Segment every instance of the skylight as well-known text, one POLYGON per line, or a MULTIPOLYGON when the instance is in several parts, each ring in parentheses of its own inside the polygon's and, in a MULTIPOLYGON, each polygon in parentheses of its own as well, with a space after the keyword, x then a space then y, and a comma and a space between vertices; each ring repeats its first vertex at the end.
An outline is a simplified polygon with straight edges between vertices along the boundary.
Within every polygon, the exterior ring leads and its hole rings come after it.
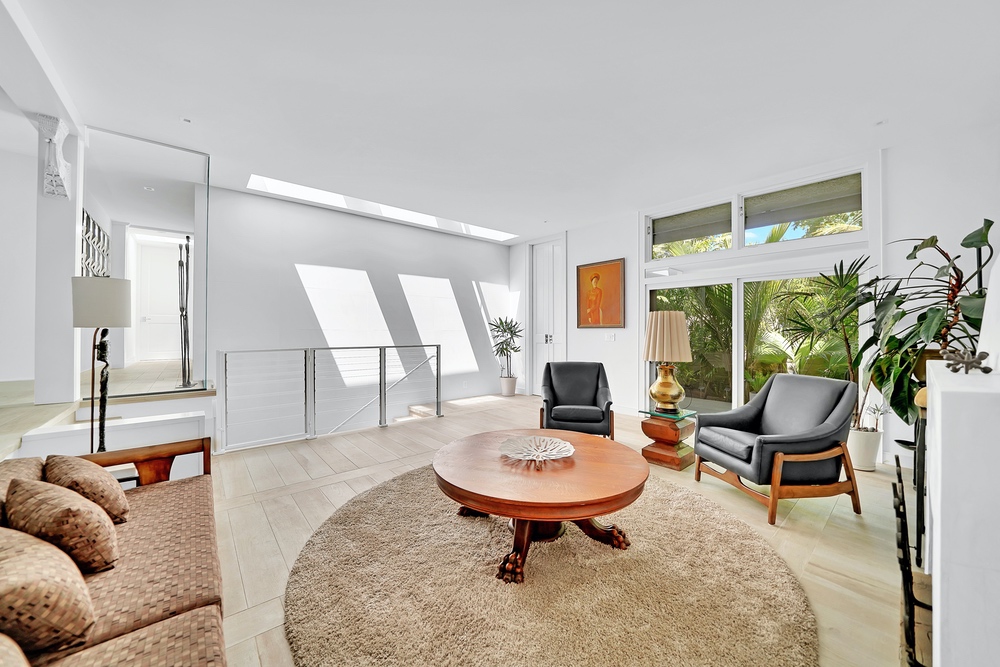
POLYGON ((251 174, 246 187, 251 190, 364 215, 375 215, 388 220, 422 226, 452 233, 501 242, 516 238, 517 235, 496 230, 437 217, 401 208, 380 204, 294 183, 279 180, 254 174, 251 174))

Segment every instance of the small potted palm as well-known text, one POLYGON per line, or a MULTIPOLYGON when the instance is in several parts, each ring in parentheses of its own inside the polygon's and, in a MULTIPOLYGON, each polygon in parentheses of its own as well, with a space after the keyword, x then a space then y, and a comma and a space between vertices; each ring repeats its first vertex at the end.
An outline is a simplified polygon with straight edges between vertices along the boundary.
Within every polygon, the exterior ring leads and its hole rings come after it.
POLYGON ((498 318, 488 323, 493 341, 493 352, 500 362, 500 369, 501 395, 506 396, 513 396, 515 392, 517 377, 512 374, 512 355, 521 351, 517 341, 522 337, 523 331, 520 324, 512 318, 498 318))

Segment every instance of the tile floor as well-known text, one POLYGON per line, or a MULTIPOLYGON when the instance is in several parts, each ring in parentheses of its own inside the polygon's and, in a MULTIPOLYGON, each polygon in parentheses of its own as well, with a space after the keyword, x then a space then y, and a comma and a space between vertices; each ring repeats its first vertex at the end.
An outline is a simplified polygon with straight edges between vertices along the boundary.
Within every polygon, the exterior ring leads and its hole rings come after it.
MULTIPOLYGON (((535 427, 540 399, 522 396, 504 398, 492 396, 445 403, 445 417, 410 421, 373 429, 219 455, 213 461, 217 521, 224 590, 224 628, 230 667, 292 665, 283 630, 283 595, 288 574, 302 545, 328 516, 355 495, 402 472, 430 463, 437 449, 458 437, 489 430, 535 427)), ((891 484, 895 471, 881 466, 873 473, 858 473, 864 515, 854 515, 848 497, 780 501, 777 526, 767 525, 765 508, 719 480, 704 475, 701 483, 694 482, 692 468, 679 472, 653 466, 651 474, 695 490, 718 503, 756 529, 784 558, 805 587, 819 623, 821 665, 899 665, 900 582, 895 555, 891 484)), ((638 450, 648 443, 635 416, 616 415, 616 440, 638 450)))

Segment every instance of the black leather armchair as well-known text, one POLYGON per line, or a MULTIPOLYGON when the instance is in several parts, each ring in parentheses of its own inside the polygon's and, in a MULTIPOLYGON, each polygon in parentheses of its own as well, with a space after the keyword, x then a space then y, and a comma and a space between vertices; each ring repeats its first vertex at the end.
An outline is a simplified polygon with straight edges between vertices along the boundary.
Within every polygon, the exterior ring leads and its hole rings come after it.
POLYGON ((860 515, 861 509, 854 472, 846 446, 846 440, 857 398, 857 385, 847 381, 800 375, 778 374, 772 376, 757 395, 747 404, 729 412, 697 415, 694 441, 696 482, 703 472, 727 481, 768 507, 768 523, 775 524, 778 499, 785 498, 830 496, 845 493, 851 495, 854 511, 860 515), (742 478, 761 486, 771 484, 770 496, 747 487, 742 478), (705 462, 710 462, 724 469, 720 472, 705 462), (840 481, 842 468, 846 474, 846 481, 840 481))
POLYGON ((614 438, 614 413, 610 408, 612 400, 604 365, 598 362, 551 362, 546 364, 543 374, 541 389, 543 405, 540 411, 540 428, 570 430, 614 438))

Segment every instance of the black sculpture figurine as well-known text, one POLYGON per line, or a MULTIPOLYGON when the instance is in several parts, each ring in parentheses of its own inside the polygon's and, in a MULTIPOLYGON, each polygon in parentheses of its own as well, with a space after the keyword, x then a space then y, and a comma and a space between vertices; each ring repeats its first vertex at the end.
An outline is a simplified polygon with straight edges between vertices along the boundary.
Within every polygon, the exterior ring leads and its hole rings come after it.
POLYGON ((100 378, 99 422, 99 445, 97 451, 102 452, 106 451, 105 444, 105 425, 109 378, 109 365, 108 356, 109 348, 107 338, 109 330, 105 328, 101 330, 100 341, 97 346, 97 360, 103 362, 105 366, 101 369, 100 378))

